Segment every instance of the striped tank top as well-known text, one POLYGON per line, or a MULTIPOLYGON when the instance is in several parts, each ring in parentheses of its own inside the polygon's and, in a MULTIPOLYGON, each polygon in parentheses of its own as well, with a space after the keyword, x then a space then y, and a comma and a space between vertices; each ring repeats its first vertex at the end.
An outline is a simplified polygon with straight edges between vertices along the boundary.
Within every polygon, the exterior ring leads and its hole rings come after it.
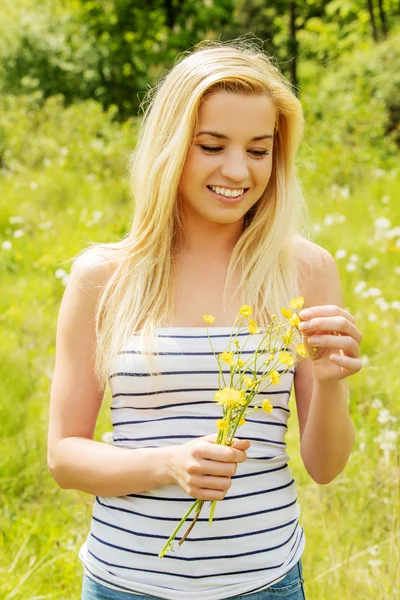
MULTIPOLYGON (((261 590, 280 580, 301 558, 305 545, 305 537, 299 521, 300 512, 295 483, 288 465, 289 456, 286 452, 285 435, 290 414, 288 403, 295 368, 282 375, 278 384, 260 393, 252 403, 259 405, 267 397, 274 407, 271 414, 258 409, 237 432, 235 437, 250 440, 245 463, 239 463, 231 486, 224 499, 217 504, 212 526, 208 524, 209 502, 205 503, 200 517, 183 545, 179 547, 177 543, 190 523, 190 517, 177 536, 173 552, 168 552, 161 560, 157 555, 183 515, 195 500, 176 485, 168 485, 140 493, 117 497, 95 497, 90 532, 79 553, 86 574, 101 584, 118 590, 170 600, 220 600, 261 590)), ((109 379, 112 395, 111 409, 114 445, 127 448, 147 448, 181 444, 216 431, 215 421, 223 416, 221 408, 213 398, 218 386, 218 365, 210 346, 205 327, 174 327, 156 329, 156 369, 149 371, 148 353, 139 349, 139 336, 132 336, 109 367, 109 379)), ((209 332, 214 349, 217 354, 226 349, 231 329, 227 327, 210 327, 209 332)), ((250 335, 243 354, 250 354, 256 349, 262 334, 250 335)))

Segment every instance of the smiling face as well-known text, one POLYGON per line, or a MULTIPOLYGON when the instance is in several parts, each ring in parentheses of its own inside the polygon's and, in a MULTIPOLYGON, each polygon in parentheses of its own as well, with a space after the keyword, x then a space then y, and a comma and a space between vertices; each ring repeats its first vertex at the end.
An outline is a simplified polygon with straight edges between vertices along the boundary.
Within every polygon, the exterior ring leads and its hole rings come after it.
POLYGON ((180 192, 184 213, 195 218, 222 224, 227 224, 241 222, 248 211, 259 199, 269 182, 272 166, 273 137, 276 117, 276 107, 266 95, 246 95, 232 92, 216 91, 208 96, 200 105, 197 126, 192 143, 187 156, 180 183, 180 192))

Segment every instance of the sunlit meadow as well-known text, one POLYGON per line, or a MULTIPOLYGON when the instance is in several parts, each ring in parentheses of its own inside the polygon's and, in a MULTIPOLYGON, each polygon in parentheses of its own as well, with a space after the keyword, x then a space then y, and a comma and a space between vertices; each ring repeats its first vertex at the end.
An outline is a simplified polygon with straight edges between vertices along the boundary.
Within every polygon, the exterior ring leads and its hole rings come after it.
MULTIPOLYGON (((0 402, 2 418, 0 448, 0 597, 6 600, 78 600, 82 573, 77 553, 88 532, 92 498, 85 494, 57 489, 46 468, 46 438, 50 384, 53 376, 57 313, 69 272, 68 260, 87 244, 88 240, 107 241, 118 238, 128 227, 133 206, 125 182, 127 156, 135 141, 137 123, 133 120, 120 127, 93 102, 63 110, 61 100, 51 100, 40 110, 33 99, 10 101, 0 119, 7 142, 1 149, 0 259, 1 279, 0 316, 0 402)), ((364 337, 361 348, 365 368, 348 381, 350 409, 358 435, 346 470, 327 486, 316 485, 306 472, 299 454, 299 437, 294 397, 289 401, 292 412, 287 439, 293 474, 296 479, 307 543, 303 561, 307 599, 312 600, 394 600, 400 597, 399 546, 400 497, 399 432, 399 360, 400 310, 399 286, 400 264, 400 174, 394 161, 381 159, 371 148, 361 176, 357 170, 363 148, 344 148, 340 157, 329 154, 328 138, 315 139, 309 131, 299 165, 315 241, 328 249, 336 259, 343 284, 345 306, 355 317, 364 337)), ((110 440, 109 392, 108 388, 96 432, 97 439, 110 440)))

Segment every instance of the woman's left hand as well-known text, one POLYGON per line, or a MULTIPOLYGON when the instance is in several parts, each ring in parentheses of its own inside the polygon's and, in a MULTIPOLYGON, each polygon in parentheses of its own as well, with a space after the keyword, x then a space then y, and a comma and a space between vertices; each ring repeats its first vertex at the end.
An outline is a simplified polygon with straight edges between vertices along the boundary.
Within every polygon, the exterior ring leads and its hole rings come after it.
POLYGON ((311 358, 315 377, 319 382, 338 381, 360 371, 363 363, 360 358, 360 345, 362 338, 362 334, 356 326, 354 317, 348 311, 335 305, 307 307, 298 314, 302 320, 298 327, 303 336, 303 342, 308 353, 312 353, 312 348, 318 348, 311 358))

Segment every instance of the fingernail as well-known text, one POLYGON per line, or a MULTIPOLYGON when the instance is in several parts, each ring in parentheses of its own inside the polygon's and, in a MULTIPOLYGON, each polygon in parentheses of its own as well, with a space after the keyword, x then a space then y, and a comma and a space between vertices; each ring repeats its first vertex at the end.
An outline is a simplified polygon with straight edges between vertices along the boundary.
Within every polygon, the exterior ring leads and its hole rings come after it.
POLYGON ((307 329, 311 327, 311 324, 308 322, 301 322, 299 325, 299 329, 302 330, 307 329))
POLYGON ((299 313, 300 318, 309 318, 311 315, 311 311, 307 310, 304 310, 299 313))

